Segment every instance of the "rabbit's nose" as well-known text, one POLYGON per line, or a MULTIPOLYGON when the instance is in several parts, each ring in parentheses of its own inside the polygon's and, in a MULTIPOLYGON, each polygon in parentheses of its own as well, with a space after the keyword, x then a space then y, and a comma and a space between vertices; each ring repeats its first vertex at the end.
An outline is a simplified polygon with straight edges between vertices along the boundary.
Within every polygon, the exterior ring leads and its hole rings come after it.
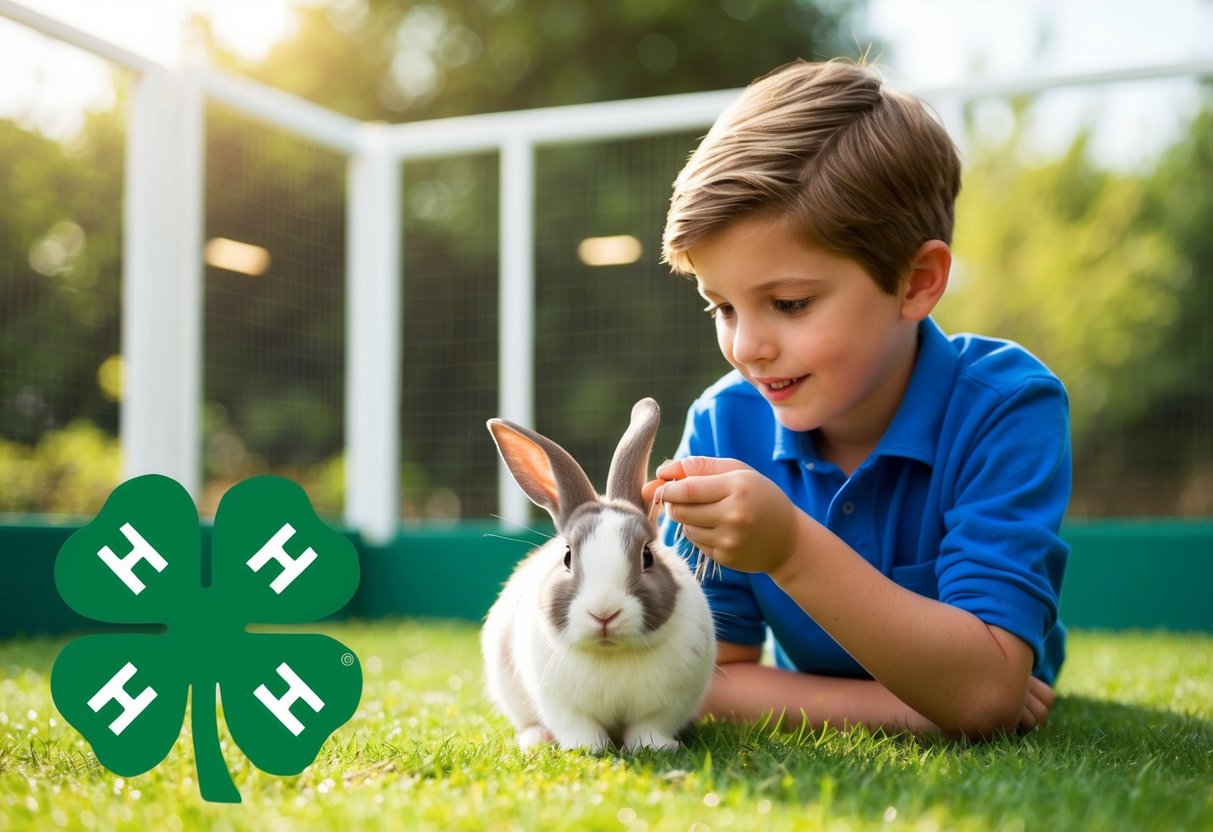
POLYGON ((601 626, 601 633, 605 639, 608 635, 609 624, 621 615, 621 609, 616 609, 613 611, 608 612, 602 611, 589 611, 589 615, 597 621, 601 626))

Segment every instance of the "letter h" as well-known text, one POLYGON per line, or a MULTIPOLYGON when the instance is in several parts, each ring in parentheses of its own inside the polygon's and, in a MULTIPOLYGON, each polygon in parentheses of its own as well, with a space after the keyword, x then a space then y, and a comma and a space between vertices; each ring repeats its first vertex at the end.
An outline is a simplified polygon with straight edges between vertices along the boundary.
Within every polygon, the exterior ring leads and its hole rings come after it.
POLYGON ((109 726, 115 735, 120 735, 127 726, 146 709, 150 702, 156 698, 157 692, 148 685, 137 697, 132 698, 123 687, 138 670, 129 660, 120 671, 116 674, 95 694, 88 701, 88 706, 96 713, 109 702, 116 699, 124 710, 109 726))
POLYGON ((272 558, 282 566, 284 570, 269 584, 276 594, 281 594, 318 556, 310 546, 296 559, 287 554, 283 548, 284 543, 294 535, 295 529, 288 522, 251 558, 247 561, 247 565, 255 572, 259 572, 264 565, 272 558))
POLYGON ((300 697, 317 713, 324 707, 324 703, 312 690, 284 661, 277 668, 278 674, 289 683, 289 690, 279 699, 275 699, 263 683, 254 692, 255 696, 266 706, 293 735, 298 736, 306 727, 291 713, 290 708, 300 697))
POLYGON ((133 568, 140 560, 146 560, 160 573, 167 566, 167 562, 129 523, 125 523, 121 528, 123 534, 132 545, 131 551, 124 557, 119 559, 110 547, 106 546, 98 551, 98 556, 135 595, 138 595, 147 587, 134 573, 133 568))

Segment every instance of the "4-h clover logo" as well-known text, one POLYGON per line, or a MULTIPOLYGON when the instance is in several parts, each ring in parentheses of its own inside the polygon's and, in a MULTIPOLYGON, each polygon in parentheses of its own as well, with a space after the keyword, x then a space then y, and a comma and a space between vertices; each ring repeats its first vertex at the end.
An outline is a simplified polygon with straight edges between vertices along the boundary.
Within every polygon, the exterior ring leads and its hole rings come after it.
POLYGON ((217 690, 231 736, 256 767, 275 775, 296 775, 313 761, 325 739, 351 717, 361 696, 362 676, 359 660, 342 643, 321 634, 248 632, 249 625, 308 623, 340 609, 358 587, 359 565, 352 544, 317 518, 302 488, 288 480, 264 476, 240 482, 225 494, 216 512, 210 568, 202 554, 198 514, 188 493, 172 479, 152 474, 127 481, 113 492, 97 517, 63 544, 55 565, 55 582, 66 604, 94 620, 132 626, 142 631, 81 636, 63 648, 52 670, 51 687, 56 708, 91 744, 100 763, 118 775, 133 776, 148 771, 164 760, 182 729, 188 691, 192 689, 191 728, 201 795, 210 802, 241 802, 221 753, 218 735, 217 690))

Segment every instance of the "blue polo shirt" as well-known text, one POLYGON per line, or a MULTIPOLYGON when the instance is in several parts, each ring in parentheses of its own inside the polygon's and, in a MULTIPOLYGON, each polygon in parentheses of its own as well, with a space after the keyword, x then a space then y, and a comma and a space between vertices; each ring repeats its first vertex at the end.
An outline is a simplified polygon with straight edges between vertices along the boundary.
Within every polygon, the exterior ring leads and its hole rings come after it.
MULTIPOLYGON (((917 361, 901 405, 877 448, 850 477, 816 454, 812 433, 791 431, 778 424, 768 403, 738 372, 728 373, 691 406, 677 457, 703 456, 739 459, 774 481, 796 505, 831 530, 896 584, 967 611, 1020 637, 1035 653, 1034 675, 1052 685, 1063 660, 1065 631, 1058 619, 1058 599, 1069 550, 1058 534, 1071 486, 1068 399, 1062 383, 1038 360, 1015 343, 969 335, 948 336, 929 318, 920 325, 917 361)), ((704 582, 720 641, 750 645, 762 644, 769 628, 778 666, 823 675, 867 677, 863 668, 765 574, 748 574, 712 565, 704 582)), ((661 530, 665 541, 693 561, 696 552, 668 519, 661 530)))

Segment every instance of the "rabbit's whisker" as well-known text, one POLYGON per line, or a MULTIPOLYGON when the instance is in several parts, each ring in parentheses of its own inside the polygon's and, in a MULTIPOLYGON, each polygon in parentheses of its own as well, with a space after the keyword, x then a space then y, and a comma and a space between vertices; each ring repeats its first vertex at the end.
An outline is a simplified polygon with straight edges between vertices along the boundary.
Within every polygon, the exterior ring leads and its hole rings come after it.
POLYGON ((524 539, 510 537, 506 535, 491 533, 484 533, 482 537, 486 538, 497 539, 510 542, 518 543, 528 548, 532 547, 533 543, 524 539))
POLYGON ((496 514, 490 514, 489 516, 511 526, 519 526, 523 529, 531 533, 549 540, 553 539, 558 535, 543 531, 531 527, 524 524, 520 524, 513 521, 507 521, 503 516, 496 514))

